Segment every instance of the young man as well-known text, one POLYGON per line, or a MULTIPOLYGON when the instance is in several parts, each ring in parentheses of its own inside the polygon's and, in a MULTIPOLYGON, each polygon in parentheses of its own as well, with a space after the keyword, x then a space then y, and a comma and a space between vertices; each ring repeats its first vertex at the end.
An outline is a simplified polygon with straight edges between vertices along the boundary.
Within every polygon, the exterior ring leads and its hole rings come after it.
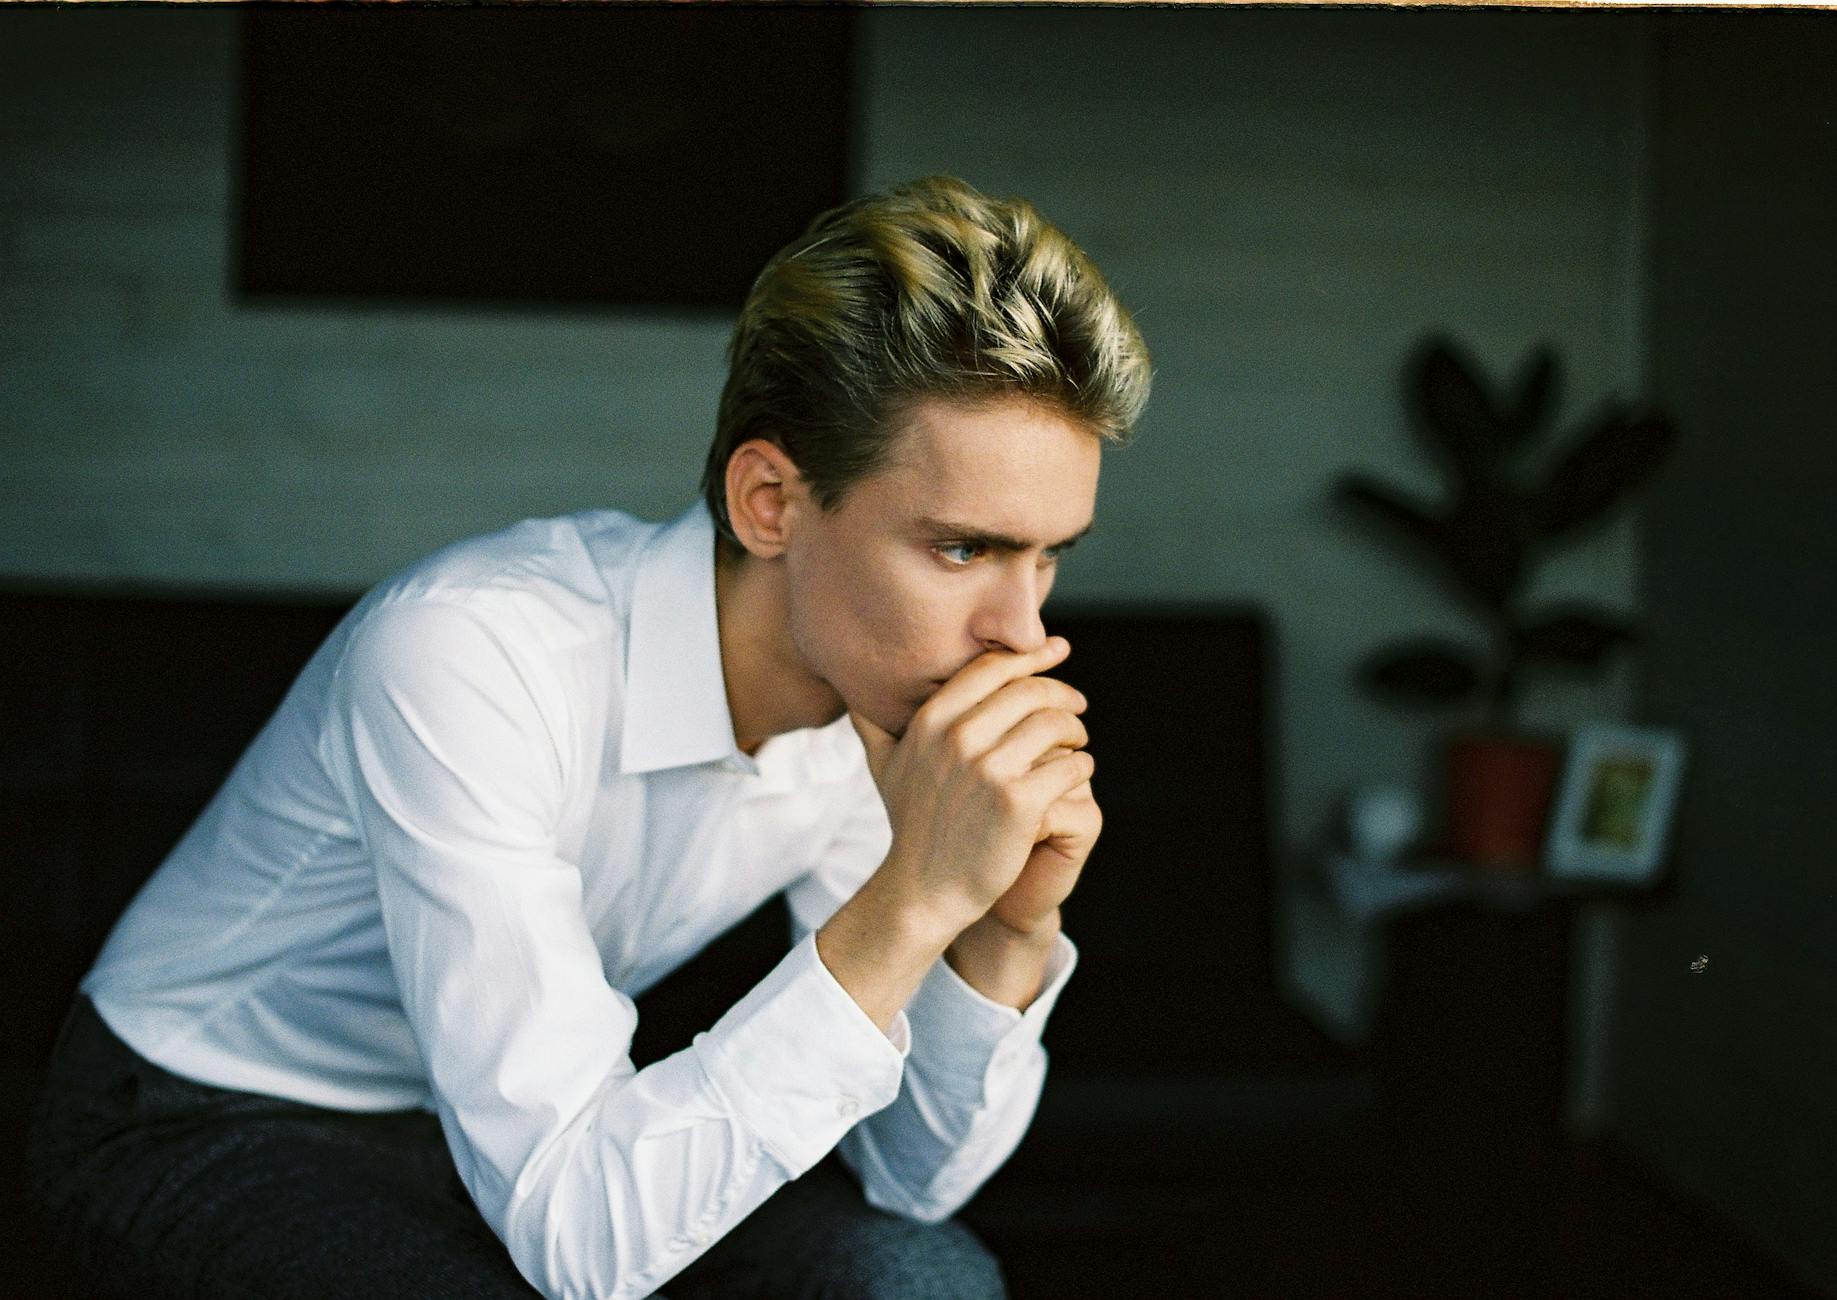
POLYGON ((213 1296, 647 1296, 999 1296, 1000 1270, 952 1215, 1008 1156, 1031 1118, 1046 1070, 1039 1032, 1075 961, 1058 916, 1100 829, 1079 693, 1045 675, 1069 650, 1039 620, 1059 555, 1091 526, 1102 442, 1126 436, 1148 395, 1148 358, 1136 330, 1086 257, 1030 208, 932 177, 827 212, 762 272, 739 319, 701 502, 663 527, 605 510, 531 522, 447 548, 369 592, 315 655, 220 792, 117 924, 71 1010, 32 1144, 33 1185, 74 1272, 118 1293, 213 1296), (784 962, 685 1050, 633 1070, 634 997, 780 890, 799 930, 784 962))

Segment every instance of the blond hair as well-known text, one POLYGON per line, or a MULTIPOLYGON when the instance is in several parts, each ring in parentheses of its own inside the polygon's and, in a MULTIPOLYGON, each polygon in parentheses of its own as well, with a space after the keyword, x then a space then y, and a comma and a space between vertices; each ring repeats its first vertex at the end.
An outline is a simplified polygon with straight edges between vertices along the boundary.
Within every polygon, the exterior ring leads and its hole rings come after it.
POLYGON ((1108 442, 1125 442, 1149 397, 1150 357, 1135 325, 1087 255, 1024 200, 990 199, 956 178, 933 175, 846 203, 816 217, 801 235, 774 255, 752 285, 729 344, 729 368, 701 487, 722 538, 737 549, 726 507, 725 470, 734 448, 758 436, 783 448, 826 511, 839 505, 848 487, 885 463, 902 414, 917 402, 937 398, 975 403, 1014 395, 1046 402, 1108 442))

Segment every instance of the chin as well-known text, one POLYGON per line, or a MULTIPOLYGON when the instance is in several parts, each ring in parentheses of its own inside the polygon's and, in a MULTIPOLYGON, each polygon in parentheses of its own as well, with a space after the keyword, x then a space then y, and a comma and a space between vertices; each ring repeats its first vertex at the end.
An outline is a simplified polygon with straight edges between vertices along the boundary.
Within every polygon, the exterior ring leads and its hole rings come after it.
POLYGON ((853 710, 896 739, 903 737, 923 700, 898 695, 852 706, 853 710))
POLYGON ((844 692, 831 682, 829 688, 837 693, 838 707, 858 714, 896 738, 903 736, 915 714, 936 692, 943 683, 934 679, 921 678, 903 683, 857 682, 844 692))

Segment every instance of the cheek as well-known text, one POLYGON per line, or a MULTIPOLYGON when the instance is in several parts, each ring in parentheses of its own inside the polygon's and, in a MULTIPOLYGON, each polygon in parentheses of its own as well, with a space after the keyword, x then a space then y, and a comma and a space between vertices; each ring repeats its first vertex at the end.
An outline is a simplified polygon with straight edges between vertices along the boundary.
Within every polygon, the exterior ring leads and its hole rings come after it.
POLYGON ((851 648, 851 657, 878 677, 896 680, 916 673, 921 675, 935 651, 923 610, 896 590, 884 587, 866 598, 856 611, 860 644, 851 648))
POLYGON ((851 584, 845 609, 852 644, 838 648, 852 668, 882 686, 904 692, 915 685, 924 686, 932 677, 952 672, 962 663, 968 617, 967 610, 958 609, 958 590, 967 591, 909 564, 893 563, 856 574, 859 580, 851 584))
POLYGON ((838 688, 858 687, 866 680, 884 678, 911 639, 912 623, 898 575, 872 563, 867 556, 856 556, 820 570, 801 573, 792 588, 793 633, 806 660, 838 688))
POLYGON ((856 639, 868 643, 857 650, 881 646, 889 648, 903 641, 909 619, 901 576, 896 568, 883 562, 876 564, 867 555, 854 559, 841 573, 834 593, 836 615, 847 623, 849 630, 856 639))

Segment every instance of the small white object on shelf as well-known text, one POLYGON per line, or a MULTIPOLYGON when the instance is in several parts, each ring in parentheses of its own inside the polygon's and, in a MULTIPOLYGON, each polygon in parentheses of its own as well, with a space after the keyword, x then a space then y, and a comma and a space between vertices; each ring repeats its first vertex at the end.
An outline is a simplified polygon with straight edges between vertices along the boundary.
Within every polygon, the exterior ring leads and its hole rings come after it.
POLYGON ((1412 790, 1402 785, 1377 785, 1356 791, 1349 801, 1347 809, 1347 835, 1353 855, 1368 863, 1389 863, 1401 859, 1420 833, 1423 821, 1422 799, 1412 790))

